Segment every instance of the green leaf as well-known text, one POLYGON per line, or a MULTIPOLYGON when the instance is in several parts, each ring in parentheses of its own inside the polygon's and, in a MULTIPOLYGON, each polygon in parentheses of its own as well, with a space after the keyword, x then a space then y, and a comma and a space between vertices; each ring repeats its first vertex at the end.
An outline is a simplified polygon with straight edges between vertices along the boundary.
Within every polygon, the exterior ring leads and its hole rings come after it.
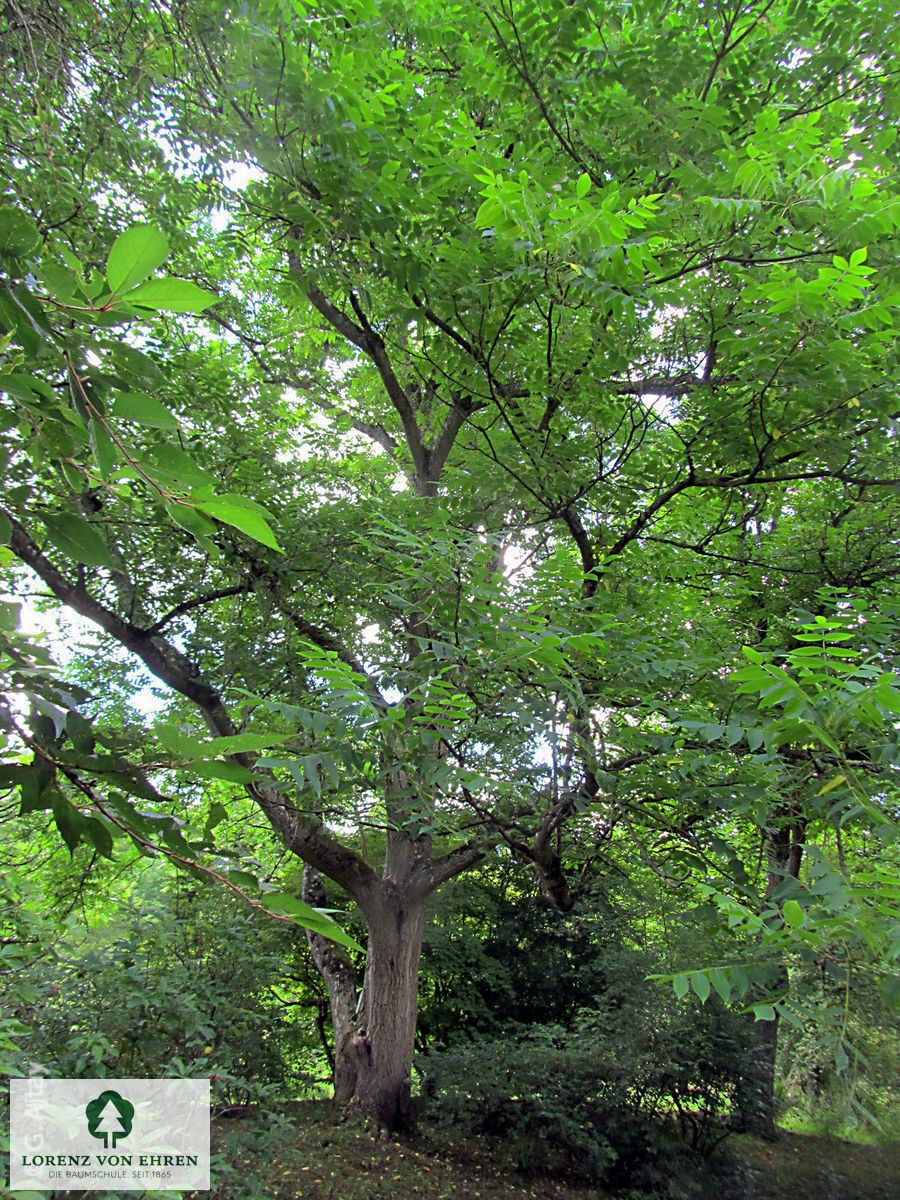
POLYGON ((106 275, 109 286, 114 295, 132 288, 146 278, 167 259, 169 251, 167 239, 157 228, 149 224, 143 224, 132 227, 117 237, 110 251, 107 262, 106 275))
POLYGON ((690 985, 690 979, 687 973, 683 973, 675 976, 673 980, 673 986, 675 994, 679 999, 683 998, 688 992, 690 985))
POLYGON ((169 723, 160 723, 155 726, 155 733, 165 748, 177 756, 183 758, 203 758, 206 753, 204 746, 197 740, 185 734, 175 726, 169 723))
POLYGON ((228 818, 228 810, 221 802, 216 802, 211 805, 209 813, 206 820, 205 829, 207 833, 216 827, 228 818))
POLYGON ((805 917, 804 911, 799 903, 795 900, 787 900, 784 905, 782 910, 785 923, 792 928, 798 928, 803 925, 805 917))
POLYGON ((241 889, 251 889, 258 888, 259 882, 255 875, 243 870, 229 870, 226 873, 229 880, 241 889))
POLYGON ((197 508, 202 512, 236 528, 249 537, 283 554, 266 520, 253 508, 240 504, 239 498, 226 500, 218 497, 197 504, 197 508))
MULTIPOLYGON (((155 726, 155 731, 159 739, 168 750, 180 758, 209 760, 211 756, 255 752, 286 741, 292 736, 287 733, 247 733, 215 738, 202 742, 185 734, 174 725, 167 723, 161 723, 155 726)), ((207 761, 208 766, 214 765, 207 761)), ((241 778, 240 782, 247 781, 241 778)))
POLYGON ((173 521, 179 526, 194 536, 202 545, 206 546, 210 537, 216 533, 216 527, 214 522, 203 515, 193 505, 172 500, 164 502, 166 510, 173 521))
POLYGON ((888 1008, 894 1011, 900 1011, 900 975, 888 975, 882 979, 880 985, 883 998, 888 1008))
POLYGON ((29 403, 34 402, 40 394, 51 401, 54 397, 54 391, 41 379, 24 373, 13 372, 0 374, 0 393, 5 393, 16 399, 29 403))
POLYGON ((214 761, 200 761, 192 763, 190 768, 194 773, 203 777, 212 778, 243 785, 252 782, 255 777, 251 771, 237 763, 213 760, 214 761))
POLYGON ((97 819, 92 817, 84 820, 82 830, 84 837, 91 842, 101 855, 109 859, 113 858, 113 838, 107 826, 97 819))
POLYGON ((704 1005, 710 994, 710 980, 704 972, 696 971, 691 974, 690 982, 695 993, 704 1005))
POLYGON ((52 330, 45 311, 41 304, 35 298, 25 284, 21 283, 11 288, 8 293, 17 307, 25 316, 32 328, 41 335, 52 336, 52 330))
POLYGON ((590 176, 586 173, 582 173, 577 180, 576 189, 576 194, 579 199, 584 197, 590 189, 592 182, 590 176))
POLYGON ((816 796, 822 796, 826 795, 833 790, 846 782, 846 776, 843 774, 838 774, 825 785, 817 791, 816 796))
POLYGON ((766 1020, 775 1020, 776 1014, 774 1006, 770 1004, 762 1003, 758 1003, 751 1006, 751 1011, 753 1012, 755 1021, 766 1020))
POLYGON ((178 427, 178 421, 160 402, 146 394, 128 392, 117 394, 112 406, 111 414, 114 418, 133 421, 149 427, 176 431, 178 427))
POLYGON ((52 798, 52 808, 53 818, 58 830, 72 855, 77 846, 85 829, 87 822, 83 815, 56 789, 52 798))
POLYGON ((756 728, 748 728, 746 732, 748 744, 751 751, 755 752, 761 748, 764 742, 764 734, 763 730, 756 728))
MULTIPOLYGON (((21 603, 17 601, 6 601, 4 600, 0 602, 0 631, 9 633, 18 630, 21 608, 21 603)), ((0 522, 6 518, 0 517, 0 522)))
POLYGON ((43 758, 36 758, 29 764, 22 766, 18 780, 20 788, 20 806, 19 815, 25 815, 31 812, 47 810, 52 806, 53 781, 55 777, 55 768, 43 758))
POLYGON ((157 311, 168 311, 178 313, 199 313, 218 301, 219 297, 186 280, 171 278, 149 281, 122 297, 128 304, 157 311))
POLYGON ((112 349, 112 357, 118 369, 122 372, 150 382, 158 383, 163 381, 165 377, 157 364, 145 354, 126 343, 118 343, 112 349))
POLYGON ((75 710, 69 710, 65 717, 65 726, 66 732, 76 750, 81 753, 88 754, 93 753, 95 746, 95 740, 91 724, 75 710))
POLYGON ((203 745, 204 753, 231 754, 253 752, 290 740, 291 734, 270 732, 271 733, 246 733, 212 739, 203 745))
POLYGON ((198 488, 211 487, 214 483, 213 478, 188 455, 177 446, 167 443, 153 448, 141 465, 151 476, 170 480, 187 491, 198 488))
POLYGON ((90 420, 90 444, 94 458, 101 473, 105 476, 110 476, 118 461, 118 452, 117 448, 104 424, 92 416, 90 420))
POLYGON ((72 513, 61 512, 54 514, 43 514, 42 519, 48 536, 57 549, 74 561, 86 565, 113 568, 108 549, 103 539, 96 529, 81 518, 72 513))
POLYGON ((729 1004, 731 999, 731 988, 725 971, 720 968, 714 968, 710 973, 710 981, 713 987, 725 1004, 729 1004))
POLYGON ((0 788, 5 789, 20 785, 32 769, 33 764, 0 764, 0 788))
POLYGON ((330 917, 320 910, 314 908, 292 895, 277 893, 267 893, 264 898, 264 906, 275 912, 282 913, 289 916, 299 924, 336 942, 356 951, 363 952, 363 948, 330 917))
POLYGON ((0 210, 0 254, 15 258, 25 256, 35 249, 40 239, 39 231, 29 217, 18 209, 8 205, 1 205, 0 210))

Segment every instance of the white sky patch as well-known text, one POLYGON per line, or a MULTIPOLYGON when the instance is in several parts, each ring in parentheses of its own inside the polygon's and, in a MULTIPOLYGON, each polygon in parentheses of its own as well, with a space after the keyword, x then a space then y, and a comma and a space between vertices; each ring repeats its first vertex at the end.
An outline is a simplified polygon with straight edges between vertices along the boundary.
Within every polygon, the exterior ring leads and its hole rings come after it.
POLYGON ((20 632, 30 638, 44 640, 55 663, 63 669, 69 668, 77 653, 84 651, 95 652, 97 647, 97 631, 95 626, 80 615, 62 607, 49 608, 39 607, 30 596, 20 594, 10 597, 21 604, 20 617, 20 632))
MULTIPOLYGON (((98 655, 100 651, 100 634, 96 626, 85 618, 62 605, 43 606, 28 594, 26 585, 18 595, 7 593, 2 599, 13 600, 21 605, 19 629, 26 636, 41 642, 62 672, 67 672, 79 655, 98 655)), ((133 663, 128 673, 130 686, 126 701, 144 722, 164 711, 169 702, 159 693, 163 688, 140 663, 133 663)), ((126 663, 132 663, 131 657, 121 653, 117 658, 126 663)), ((35 590, 41 585, 35 578, 35 590)))
MULTIPOLYGON (((237 192, 243 191, 252 183, 263 181, 266 177, 264 172, 253 163, 231 161, 222 164, 223 182, 228 189, 237 192)), ((234 216, 225 205, 219 205, 210 212, 210 225, 214 233, 220 233, 225 230, 232 220, 234 216)))
POLYGON ((534 576, 534 568, 531 562, 534 553, 529 547, 517 544, 512 544, 505 547, 502 554, 502 573, 507 579, 511 579, 515 576, 527 580, 534 576))
POLYGON ((229 161, 222 164, 224 183, 233 190, 242 191, 251 183, 263 181, 266 177, 265 172, 254 163, 229 161))
MULTIPOLYGON (((277 461, 283 464, 308 461, 318 456, 318 449, 306 441, 302 435, 302 427, 295 425, 292 432, 291 444, 278 450, 275 456, 277 461)), ((309 425, 323 431, 330 429, 331 422, 327 414, 320 411, 312 411, 305 416, 309 425)), ((293 405, 297 405, 300 401, 297 391, 292 388, 287 388, 281 393, 282 399, 293 405)))

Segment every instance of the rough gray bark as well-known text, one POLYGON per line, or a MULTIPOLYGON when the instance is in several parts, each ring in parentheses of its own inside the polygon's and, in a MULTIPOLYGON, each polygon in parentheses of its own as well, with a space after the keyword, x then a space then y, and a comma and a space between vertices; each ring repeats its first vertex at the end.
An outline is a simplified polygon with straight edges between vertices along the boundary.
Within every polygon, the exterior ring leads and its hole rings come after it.
MULTIPOLYGON (((775 1087, 779 1021, 777 1013, 772 1021, 755 1021, 753 1028, 755 1047, 754 1059, 738 1100, 743 1128, 767 1140, 773 1140, 777 1137, 775 1087)), ((767 869, 768 873, 766 897, 768 902, 787 877, 798 879, 802 860, 805 823, 795 815, 793 820, 768 830, 766 837, 767 869)), ((782 965, 779 985, 787 982, 786 970, 782 965)))
MULTIPOLYGON (((388 836, 383 877, 369 882, 355 897, 368 926, 368 946, 362 988, 357 991, 357 974, 347 952, 311 931, 307 936, 314 960, 329 992, 335 1048, 334 1076, 335 1102, 346 1103, 390 1131, 407 1130, 411 1123, 411 1080, 417 1013, 419 964, 428 896, 441 881, 471 863, 475 852, 456 853, 451 861, 431 861, 429 838, 412 839, 404 832, 392 829, 388 836)), ((315 871, 304 868, 303 897, 309 903, 320 907, 326 904, 324 884, 315 871)), ((409 783, 406 777, 394 781, 399 786, 409 783)))
POLYGON ((367 915, 369 927, 368 954, 359 1024, 351 1042, 356 1077, 352 1104, 360 1111, 375 1118, 380 1126, 393 1130, 407 1129, 411 1122, 411 1079, 417 1012, 419 966, 426 906, 426 895, 414 889, 402 888, 386 882, 372 898, 367 915))
MULTIPOLYGON (((334 1045, 334 1098, 337 1103, 345 1103, 352 1098, 356 1084, 355 1059, 351 1051, 357 1004, 357 972, 346 950, 309 929, 306 935, 315 965, 327 988, 329 999, 334 1045)), ((303 900, 315 907, 325 907, 327 902, 324 885, 319 874, 306 864, 303 871, 303 900)))

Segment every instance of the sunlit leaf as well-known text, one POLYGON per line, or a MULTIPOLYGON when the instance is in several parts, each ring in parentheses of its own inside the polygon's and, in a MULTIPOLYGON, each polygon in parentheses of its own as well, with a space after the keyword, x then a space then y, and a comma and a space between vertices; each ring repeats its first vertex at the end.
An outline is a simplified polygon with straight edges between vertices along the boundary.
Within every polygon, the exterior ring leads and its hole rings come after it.
POLYGON ((138 284, 165 262, 169 252, 168 242, 163 233, 151 224, 143 224, 132 227, 118 236, 112 246, 107 261, 106 276, 112 293, 122 293, 138 284))
POLYGON ((112 563, 107 545, 96 528, 83 519, 70 512, 45 513, 42 518, 50 540, 57 549, 74 561, 85 565, 112 568, 112 563))
POLYGON ((218 297, 189 281, 171 278, 150 281, 121 297, 129 305, 153 310, 180 313, 199 313, 218 301, 218 297))
POLYGON ((115 397, 111 410, 111 416, 123 420, 133 421, 149 427, 171 430, 178 430, 178 423, 175 417, 157 400, 143 393, 120 393, 115 397))

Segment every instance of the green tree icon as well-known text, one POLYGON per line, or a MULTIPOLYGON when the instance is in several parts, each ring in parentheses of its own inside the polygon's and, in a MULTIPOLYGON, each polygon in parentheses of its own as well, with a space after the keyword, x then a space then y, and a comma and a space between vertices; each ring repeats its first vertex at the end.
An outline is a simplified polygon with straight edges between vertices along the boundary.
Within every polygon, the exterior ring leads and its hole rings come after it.
POLYGON ((103 1139, 105 1149, 110 1148, 109 1137, 113 1138, 111 1149, 116 1147, 117 1141, 131 1134, 134 1106, 114 1090, 106 1090, 88 1104, 85 1111, 88 1121, 88 1129, 92 1136, 103 1139))

